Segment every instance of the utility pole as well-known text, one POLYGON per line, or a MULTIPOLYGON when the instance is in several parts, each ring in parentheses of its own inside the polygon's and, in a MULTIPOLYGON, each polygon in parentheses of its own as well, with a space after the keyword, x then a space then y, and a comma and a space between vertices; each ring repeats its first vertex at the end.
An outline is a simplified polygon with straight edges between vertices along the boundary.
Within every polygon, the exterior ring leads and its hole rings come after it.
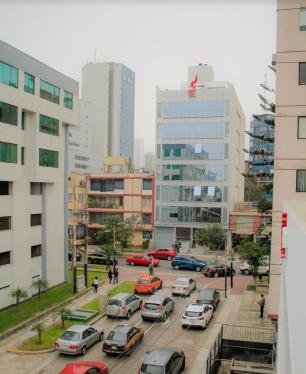
POLYGON ((73 293, 77 293, 77 273, 76 254, 76 242, 77 234, 76 236, 77 225, 77 221, 76 202, 76 185, 74 185, 73 188, 73 233, 72 242, 73 240, 72 247, 72 265, 73 289, 73 293))
POLYGON ((233 288, 233 254, 232 239, 232 235, 230 230, 228 230, 228 246, 230 253, 231 259, 230 268, 230 272, 231 288, 233 288))
POLYGON ((84 198, 83 209, 84 207, 83 214, 83 222, 85 226, 84 249, 84 266, 83 264, 84 272, 84 277, 85 287, 88 288, 88 209, 88 203, 87 184, 82 179, 80 182, 80 187, 81 187, 83 191, 84 198))
POLYGON ((116 224, 114 220, 113 225, 113 275, 115 271, 115 251, 116 235, 116 224))

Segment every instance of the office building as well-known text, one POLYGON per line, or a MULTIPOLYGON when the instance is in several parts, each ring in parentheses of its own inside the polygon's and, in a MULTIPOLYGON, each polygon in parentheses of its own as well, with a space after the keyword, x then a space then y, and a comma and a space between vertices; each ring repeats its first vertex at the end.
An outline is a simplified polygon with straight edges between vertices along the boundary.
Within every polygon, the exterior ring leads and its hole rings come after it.
POLYGON ((144 139, 135 139, 134 146, 134 169, 139 170, 143 170, 145 166, 145 160, 144 143, 144 139))
POLYGON ((229 221, 229 214, 236 201, 243 201, 244 189, 244 180, 242 174, 244 170, 244 138, 245 122, 244 115, 233 87, 229 82, 215 82, 214 73, 212 66, 201 65, 189 67, 188 72, 189 84, 185 84, 181 90, 157 90, 156 151, 156 193, 155 216, 155 241, 157 245, 165 246, 175 242, 175 240, 185 241, 191 245, 196 229, 211 223, 220 223, 224 229, 228 229, 229 221))
POLYGON ((269 295, 269 316, 272 320, 278 318, 281 265, 280 251, 281 247, 281 214, 284 209, 284 202, 290 200, 306 201, 306 0, 279 0, 277 14, 277 42, 276 65, 276 112, 274 180, 272 237, 271 254, 271 265, 269 295))
POLYGON ((51 287, 67 280, 67 225, 65 192, 67 188, 68 174, 68 138, 69 128, 78 124, 78 83, 68 77, 0 40, 0 208, 0 308, 13 304, 14 300, 9 295, 12 290, 18 287, 26 290, 30 296, 37 291, 31 287, 32 281, 38 278, 46 279, 51 287))
POLYGON ((145 172, 147 172, 151 173, 155 171, 155 154, 152 152, 149 152, 145 153, 145 169, 144 167, 145 172))

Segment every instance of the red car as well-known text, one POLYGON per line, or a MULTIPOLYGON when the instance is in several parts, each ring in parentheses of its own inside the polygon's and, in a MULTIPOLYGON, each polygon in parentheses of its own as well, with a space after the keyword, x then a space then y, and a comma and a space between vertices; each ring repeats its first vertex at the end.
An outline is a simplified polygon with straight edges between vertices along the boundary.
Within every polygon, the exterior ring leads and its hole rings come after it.
POLYGON ((177 255, 176 250, 172 247, 168 247, 170 248, 161 248, 154 250, 150 250, 147 254, 149 255, 147 256, 152 256, 157 259, 165 259, 170 261, 177 255))
POLYGON ((133 265, 137 265, 148 266, 151 260, 154 267, 160 266, 159 265, 159 261, 153 258, 152 260, 149 256, 148 256, 144 254, 139 254, 132 256, 128 256, 126 259, 126 263, 133 266, 133 265))
POLYGON ((82 361, 84 362, 79 362, 67 364, 67 366, 58 374, 108 374, 109 370, 107 366, 100 362, 92 361, 82 361))

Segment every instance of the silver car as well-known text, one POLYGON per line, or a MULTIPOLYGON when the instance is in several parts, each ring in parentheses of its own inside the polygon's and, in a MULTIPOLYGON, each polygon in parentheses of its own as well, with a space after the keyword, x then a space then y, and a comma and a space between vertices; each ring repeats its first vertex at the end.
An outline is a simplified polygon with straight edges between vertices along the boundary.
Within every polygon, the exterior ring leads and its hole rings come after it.
POLYGON ((172 295, 182 295, 189 296, 196 288, 196 282, 194 279, 186 277, 181 277, 177 278, 172 286, 172 295))
POLYGON ((150 374, 154 373, 159 374, 178 374, 184 371, 185 367, 185 355, 183 351, 179 349, 174 349, 167 347, 163 348, 159 348, 155 350, 147 352, 143 362, 139 371, 140 374, 150 374))
POLYGON ((175 303, 172 299, 166 296, 157 296, 157 295, 148 299, 144 304, 142 309, 141 314, 143 320, 157 320, 157 319, 161 320, 166 321, 170 313, 173 312, 175 303))
POLYGON ((87 348, 88 348, 95 343, 103 340, 104 332, 102 328, 95 328, 89 325, 74 325, 66 330, 60 338, 56 340, 54 344, 54 348, 61 353, 72 355, 79 355, 77 354, 85 355, 87 348))
POLYGON ((123 317, 129 319, 134 312, 141 309, 143 302, 141 298, 133 294, 127 293, 119 293, 109 300, 106 309, 106 315, 109 317, 123 317))

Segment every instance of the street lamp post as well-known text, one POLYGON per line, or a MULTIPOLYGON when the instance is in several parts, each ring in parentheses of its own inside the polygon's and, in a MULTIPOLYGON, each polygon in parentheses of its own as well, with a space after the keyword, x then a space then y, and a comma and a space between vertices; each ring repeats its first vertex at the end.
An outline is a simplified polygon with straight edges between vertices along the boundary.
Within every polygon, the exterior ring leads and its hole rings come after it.
MULTIPOLYGON (((116 224, 117 223, 113 222, 113 276, 115 272, 115 251, 116 235, 116 224)), ((115 276, 114 278, 114 284, 115 282, 115 276)))
POLYGON ((73 193, 74 205, 73 214, 72 239, 72 275, 73 289, 73 293, 77 293, 77 273, 76 254, 76 242, 77 234, 76 236, 77 225, 77 221, 76 202, 76 186, 73 186, 73 193))
POLYGON ((79 185, 82 190, 83 190, 84 200, 84 207, 82 219, 85 226, 84 245, 84 266, 83 264, 84 270, 84 277, 85 287, 87 288, 89 287, 88 282, 88 238, 89 240, 88 231, 88 210, 87 212, 88 204, 88 200, 87 187, 86 183, 82 180, 81 180, 79 185))

